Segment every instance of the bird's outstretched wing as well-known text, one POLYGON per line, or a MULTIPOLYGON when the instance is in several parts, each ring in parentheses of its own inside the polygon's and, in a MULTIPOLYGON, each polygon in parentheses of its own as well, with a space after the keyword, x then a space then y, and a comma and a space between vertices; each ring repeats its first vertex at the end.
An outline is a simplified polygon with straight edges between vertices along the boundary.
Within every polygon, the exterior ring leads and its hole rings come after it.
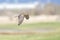
POLYGON ((24 20, 24 16, 23 15, 19 15, 18 18, 18 25, 22 24, 23 20, 24 20))

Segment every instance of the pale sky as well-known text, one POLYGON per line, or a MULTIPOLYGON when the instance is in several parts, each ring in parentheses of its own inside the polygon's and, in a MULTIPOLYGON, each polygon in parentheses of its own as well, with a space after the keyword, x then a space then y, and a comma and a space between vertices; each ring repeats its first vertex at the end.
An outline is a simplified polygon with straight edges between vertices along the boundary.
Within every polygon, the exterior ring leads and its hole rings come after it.
POLYGON ((35 8, 35 6, 39 3, 37 2, 33 3, 32 5, 32 3, 26 4, 0 4, 0 9, 5 9, 3 8, 12 9, 19 8, 17 9, 22 8, 35 8))

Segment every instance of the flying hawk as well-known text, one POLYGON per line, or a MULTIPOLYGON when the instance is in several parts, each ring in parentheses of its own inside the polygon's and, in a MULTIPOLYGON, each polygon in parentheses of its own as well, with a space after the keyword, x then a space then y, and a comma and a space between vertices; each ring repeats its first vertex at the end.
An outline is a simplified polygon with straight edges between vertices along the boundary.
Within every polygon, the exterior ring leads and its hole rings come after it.
POLYGON ((22 24, 22 23, 25 17, 28 21, 29 17, 29 14, 27 13, 22 13, 18 15, 18 25, 22 24))

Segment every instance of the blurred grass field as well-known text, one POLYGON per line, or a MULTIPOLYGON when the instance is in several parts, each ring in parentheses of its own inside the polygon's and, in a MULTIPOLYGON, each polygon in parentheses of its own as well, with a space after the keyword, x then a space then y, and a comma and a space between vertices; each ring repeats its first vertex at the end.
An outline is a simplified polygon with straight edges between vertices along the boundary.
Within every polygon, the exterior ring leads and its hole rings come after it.
MULTIPOLYGON (((60 31, 58 32, 49 33, 37 34, 29 34, 17 35, 0 35, 0 40, 60 40, 60 31)), ((45 22, 47 23, 43 22, 44 23, 40 22, 39 23, 35 23, 27 24, 22 24, 19 26, 16 24, 0 24, 0 28, 15 29, 22 29, 22 30, 26 29, 30 29, 43 28, 59 28, 60 30, 60 22, 45 22)))
POLYGON ((0 40, 60 40, 60 34, 52 34, 54 35, 50 34, 52 35, 44 34, 45 35, 41 34, 43 35, 39 34, 32 34, 28 35, 0 35, 0 40))
POLYGON ((54 28, 60 28, 60 22, 39 22, 37 23, 32 23, 26 24, 22 24, 19 26, 16 24, 0 24, 0 28, 4 28, 13 29, 29 29, 42 28, 51 28, 49 27, 54 28))

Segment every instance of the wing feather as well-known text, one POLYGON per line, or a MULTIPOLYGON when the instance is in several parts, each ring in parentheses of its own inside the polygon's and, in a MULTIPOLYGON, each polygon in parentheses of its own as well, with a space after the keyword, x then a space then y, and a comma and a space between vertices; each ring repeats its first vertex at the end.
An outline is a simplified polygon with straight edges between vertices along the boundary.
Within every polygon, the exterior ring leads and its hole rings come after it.
POLYGON ((22 24, 23 20, 24 20, 24 16, 23 15, 19 15, 18 18, 18 25, 22 24))

